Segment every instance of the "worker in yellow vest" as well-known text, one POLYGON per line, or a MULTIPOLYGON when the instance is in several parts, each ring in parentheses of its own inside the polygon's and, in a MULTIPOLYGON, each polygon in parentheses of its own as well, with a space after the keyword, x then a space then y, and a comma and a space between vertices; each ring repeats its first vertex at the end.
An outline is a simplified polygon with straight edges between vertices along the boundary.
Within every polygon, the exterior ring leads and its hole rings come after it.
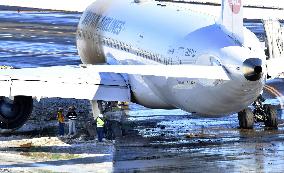
POLYGON ((64 135, 64 119, 63 108, 58 108, 57 114, 57 118, 59 126, 59 135, 62 136, 64 135))
POLYGON ((96 120, 97 128, 98 141, 101 142, 102 142, 102 140, 104 136, 104 125, 105 123, 103 119, 103 115, 101 114, 100 113, 96 120))

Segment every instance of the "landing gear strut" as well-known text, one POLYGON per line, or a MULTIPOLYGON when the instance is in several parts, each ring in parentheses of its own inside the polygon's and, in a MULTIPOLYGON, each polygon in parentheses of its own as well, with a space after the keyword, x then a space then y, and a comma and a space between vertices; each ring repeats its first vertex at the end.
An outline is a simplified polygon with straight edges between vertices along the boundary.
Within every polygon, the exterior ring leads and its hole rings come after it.
POLYGON ((238 116, 240 128, 245 129, 252 129, 253 127, 254 122, 264 122, 266 128, 267 127, 272 128, 276 128, 278 127, 278 123, 277 112, 276 108, 271 105, 266 104, 264 105, 261 103, 265 101, 265 99, 260 95, 257 99, 252 105, 254 106, 254 110, 252 112, 249 108, 242 111, 238 113, 238 116))

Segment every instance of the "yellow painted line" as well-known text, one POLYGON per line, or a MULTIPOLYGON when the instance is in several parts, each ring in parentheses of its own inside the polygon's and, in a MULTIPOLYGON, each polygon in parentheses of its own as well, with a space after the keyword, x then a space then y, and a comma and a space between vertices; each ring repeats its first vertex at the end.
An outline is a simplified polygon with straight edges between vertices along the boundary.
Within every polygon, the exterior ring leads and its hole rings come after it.
POLYGON ((280 103, 281 109, 284 109, 284 102, 282 93, 278 91, 278 90, 271 86, 266 85, 263 87, 271 93, 275 95, 279 101, 280 103))

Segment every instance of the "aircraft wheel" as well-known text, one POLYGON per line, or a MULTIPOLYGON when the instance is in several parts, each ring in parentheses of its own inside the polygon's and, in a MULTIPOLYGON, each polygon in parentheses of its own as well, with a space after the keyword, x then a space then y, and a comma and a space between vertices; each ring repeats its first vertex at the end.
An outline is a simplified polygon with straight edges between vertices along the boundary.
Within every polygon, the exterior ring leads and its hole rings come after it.
POLYGON ((264 105, 264 109, 266 113, 266 117, 264 121, 265 126, 268 127, 273 128, 277 128, 278 126, 278 122, 277 111, 275 107, 271 105, 264 105))
POLYGON ((254 124, 254 115, 251 109, 246 109, 238 113, 238 115, 239 125, 241 129, 252 129, 254 124))
POLYGON ((32 97, 24 96, 16 96, 12 99, 7 98, 3 96, 0 100, 0 129, 2 129, 0 132, 4 132, 8 131, 8 132, 12 129, 16 129, 21 127, 28 119, 29 118, 32 111, 33 105, 33 101, 32 97))

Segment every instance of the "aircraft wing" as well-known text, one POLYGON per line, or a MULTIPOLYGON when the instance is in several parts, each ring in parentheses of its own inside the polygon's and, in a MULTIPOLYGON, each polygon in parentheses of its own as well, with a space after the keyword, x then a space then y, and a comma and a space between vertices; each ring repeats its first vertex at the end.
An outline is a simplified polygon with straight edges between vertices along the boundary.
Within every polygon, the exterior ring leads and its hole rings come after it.
POLYGON ((218 79, 223 80, 229 80, 228 76, 221 66, 205 66, 183 65, 174 65, 170 66, 162 65, 83 65, 81 66, 66 66, 44 67, 36 68, 14 69, 4 69, 0 70, 0 86, 1 84, 0 96, 10 97, 19 95, 32 96, 37 98, 50 97, 72 98, 81 99, 95 100, 116 101, 130 101, 130 88, 127 80, 122 73, 156 76, 188 78, 218 79))
POLYGON ((121 101, 130 101, 130 92, 127 81, 119 74, 111 73, 99 73, 87 68, 81 68, 77 66, 56 66, 54 67, 31 68, 21 69, 10 69, 0 70, 0 84, 1 86, 0 95, 8 97, 20 95, 31 96, 38 98, 51 97, 71 98, 92 100, 121 101))

